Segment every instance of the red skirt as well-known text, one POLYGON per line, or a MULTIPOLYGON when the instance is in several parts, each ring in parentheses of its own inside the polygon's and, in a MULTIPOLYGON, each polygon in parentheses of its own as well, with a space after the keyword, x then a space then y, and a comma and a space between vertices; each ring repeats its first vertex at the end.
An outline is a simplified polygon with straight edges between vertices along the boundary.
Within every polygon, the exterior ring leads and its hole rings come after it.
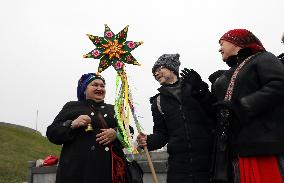
POLYGON ((280 171, 280 169, 278 161, 277 156, 273 155, 275 156, 267 156, 247 157, 239 157, 238 161, 239 167, 239 174, 240 183, 283 183, 283 180, 280 171))

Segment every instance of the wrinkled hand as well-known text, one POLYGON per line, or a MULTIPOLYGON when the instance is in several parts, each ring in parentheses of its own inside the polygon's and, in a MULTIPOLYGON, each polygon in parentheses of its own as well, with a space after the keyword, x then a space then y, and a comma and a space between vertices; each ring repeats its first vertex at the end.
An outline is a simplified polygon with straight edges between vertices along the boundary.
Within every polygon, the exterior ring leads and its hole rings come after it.
POLYGON ((147 135, 141 132, 140 131, 139 135, 138 135, 136 140, 139 146, 143 147, 147 146, 147 135))
POLYGON ((192 85, 193 88, 199 90, 202 86, 202 81, 201 77, 195 70, 191 69, 183 68, 185 69, 181 70, 181 74, 180 74, 183 81, 192 85))
POLYGON ((110 128, 106 129, 102 129, 101 128, 102 132, 96 135, 96 141, 100 144, 106 145, 112 142, 116 139, 116 131, 114 129, 110 128))
POLYGON ((76 129, 74 128, 78 128, 82 126, 86 126, 91 123, 91 118, 87 115, 80 115, 79 117, 72 121, 71 126, 71 128, 76 129))

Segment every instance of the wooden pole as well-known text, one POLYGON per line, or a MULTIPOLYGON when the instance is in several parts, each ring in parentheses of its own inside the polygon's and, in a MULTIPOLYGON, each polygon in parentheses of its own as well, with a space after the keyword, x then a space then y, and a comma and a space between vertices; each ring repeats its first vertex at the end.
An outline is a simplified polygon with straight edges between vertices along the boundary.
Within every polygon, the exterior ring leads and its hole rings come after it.
MULTIPOLYGON (((147 159, 148 163, 149 166, 152 174, 154 183, 158 183, 158 181, 156 173, 150 156, 147 146, 145 146, 144 149, 147 159)), ((125 88, 128 88, 128 82, 127 84, 126 74, 123 69, 123 73, 120 76, 122 81, 122 85, 126 85, 127 87, 125 88), (123 79, 124 78, 126 79, 123 79)), ((139 134, 141 133, 141 129, 136 126, 139 134)), ((130 100, 132 100, 128 98, 126 99, 129 104, 130 102, 130 100)), ((133 115, 134 119, 136 119, 137 120, 135 115, 134 117, 133 115)), ((134 108, 132 107, 134 106, 130 105, 131 108, 134 108)), ((130 135, 129 131, 128 130, 128 135, 130 135)), ((128 92, 127 97, 129 94, 128 92)), ((124 67, 123 68, 124 70, 124 67)))
POLYGON ((154 183, 158 183, 158 179, 153 165, 149 152, 147 146, 145 146, 144 149, 147 159, 148 163, 149 166, 152 174, 154 183))
MULTIPOLYGON (((158 179, 153 165, 149 152, 147 146, 144 146, 144 151, 146 155, 147 161, 151 171, 154 183, 158 183, 158 179)), ((138 130, 139 135, 141 132, 142 131, 138 129, 140 128, 137 128, 138 130)))

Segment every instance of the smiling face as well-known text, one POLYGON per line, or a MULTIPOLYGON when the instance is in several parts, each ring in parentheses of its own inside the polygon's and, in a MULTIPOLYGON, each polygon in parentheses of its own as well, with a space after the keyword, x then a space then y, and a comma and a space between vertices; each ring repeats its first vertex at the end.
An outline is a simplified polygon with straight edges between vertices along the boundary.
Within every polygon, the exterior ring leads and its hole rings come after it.
POLYGON ((162 85, 172 84, 176 82, 177 81, 177 77, 174 73, 174 72, 163 66, 158 67, 155 71, 154 74, 155 79, 162 85))
POLYGON ((88 84, 87 89, 86 87, 85 93, 86 99, 91 99, 97 102, 100 102, 104 100, 106 91, 105 89, 105 85, 103 81, 100 79, 96 79, 94 80, 88 84))
POLYGON ((238 51, 242 48, 240 47, 235 45, 230 42, 224 40, 220 40, 220 47, 219 52, 220 52, 222 56, 222 60, 225 61, 229 58, 228 57, 235 55, 237 55, 238 51))

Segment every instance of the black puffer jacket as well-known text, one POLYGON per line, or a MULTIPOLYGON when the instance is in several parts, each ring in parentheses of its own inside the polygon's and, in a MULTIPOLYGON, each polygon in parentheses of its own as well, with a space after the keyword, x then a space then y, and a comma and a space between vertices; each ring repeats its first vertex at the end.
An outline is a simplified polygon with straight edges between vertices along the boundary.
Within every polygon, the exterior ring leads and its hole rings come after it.
MULTIPOLYGON (((235 155, 246 156, 280 154, 284 154, 284 73, 284 67, 277 57, 268 52, 262 52, 252 57, 250 61, 242 67, 238 75, 235 84, 234 90, 232 96, 232 104, 239 104, 237 110, 239 115, 231 116, 230 137, 230 142, 232 150, 235 155)), ((252 54, 251 52, 247 52, 246 56, 242 55, 237 61, 237 65, 233 66, 220 77, 216 81, 212 88, 212 91, 220 102, 223 100, 230 81, 231 76, 239 64, 246 58, 252 54)))
POLYGON ((164 146, 168 143, 167 148, 169 155, 169 163, 171 168, 171 160, 179 159, 192 171, 204 171, 208 170, 212 151, 212 131, 214 124, 209 117, 210 109, 207 109, 210 104, 210 92, 202 98, 197 99, 192 97, 192 90, 191 85, 179 83, 175 84, 176 85, 158 88, 159 92, 161 111, 159 111, 157 103, 158 97, 155 97, 152 103, 152 114, 154 123, 153 134, 149 135, 147 139, 147 142, 149 150, 153 150, 158 149, 164 146))

